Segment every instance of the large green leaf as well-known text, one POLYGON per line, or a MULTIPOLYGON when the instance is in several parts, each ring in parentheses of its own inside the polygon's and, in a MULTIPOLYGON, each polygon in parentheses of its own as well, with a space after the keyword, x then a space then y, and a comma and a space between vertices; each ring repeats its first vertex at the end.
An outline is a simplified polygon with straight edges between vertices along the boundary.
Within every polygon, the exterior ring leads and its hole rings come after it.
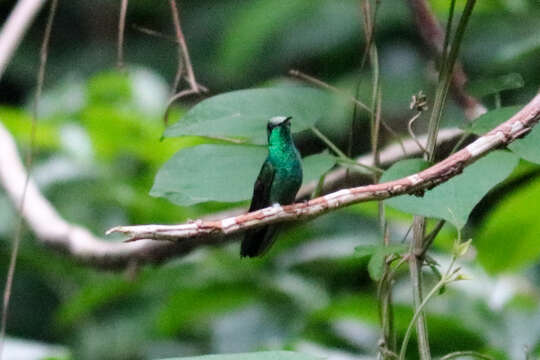
POLYGON ((369 256, 370 258, 368 265, 368 271, 371 278, 376 281, 380 280, 383 274, 384 266, 384 260, 386 256, 394 254, 399 254, 404 252, 407 250, 407 246, 403 244, 392 244, 388 246, 384 246, 381 244, 377 245, 365 245, 359 246, 355 248, 355 254, 361 257, 365 257, 369 256))
MULTIPOLYGON (((516 140, 508 146, 509 149, 524 159, 535 163, 540 164, 540 126, 535 126, 532 131, 523 138, 516 140)), ((521 106, 511 106, 490 111, 477 119, 469 129, 474 133, 481 135, 494 128, 510 118, 522 108, 521 106)))
POLYGON ((166 360, 319 360, 323 358, 289 351, 267 351, 265 352, 246 353, 238 354, 226 354, 198 356, 192 357, 172 358, 166 360))
POLYGON ((497 109, 492 110, 482 115, 476 119, 470 127, 470 131, 478 135, 483 135, 486 133, 509 119, 520 110, 523 106, 511 106, 507 107, 504 107, 497 109))
POLYGON ((478 259, 488 272, 495 273, 519 269, 536 261, 540 258, 540 226, 538 222, 538 214, 540 214, 540 179, 536 179, 533 183, 508 196, 488 217, 483 224, 474 239, 475 244, 478 250, 478 259))
MULTIPOLYGON (((411 195, 404 195, 386 200, 387 205, 403 211, 419 215, 447 220, 458 228, 462 228, 465 224, 471 211, 487 192, 509 175, 518 163, 518 158, 508 151, 494 151, 465 169, 463 173, 425 193, 423 197, 418 197, 411 195)), ((407 176, 417 172, 427 165, 423 160, 418 159, 402 160, 393 166, 382 176, 381 181, 387 181, 407 176)))
POLYGON ((480 97, 492 94, 498 93, 505 90, 510 90, 520 88, 524 86, 524 81, 521 75, 517 73, 512 73, 492 78, 477 80, 470 83, 467 87, 470 93, 475 96, 480 97))
POLYGON ((508 146, 508 148, 521 157, 526 160, 540 165, 540 126, 538 125, 533 128, 533 130, 523 138, 515 141, 508 146))
POLYGON ((540 50, 540 39, 537 33, 531 33, 529 37, 520 39, 515 41, 511 41, 507 43, 498 50, 494 55, 497 62, 502 63, 515 61, 528 56, 532 57, 537 55, 540 50))
MULTIPOLYGON (((219 145, 204 144, 199 146, 184 149, 176 153, 169 161, 165 163, 156 176, 154 185, 149 193, 153 196, 164 197, 178 205, 191 205, 197 203, 212 201, 225 202, 234 202, 246 200, 251 197, 254 183, 263 162, 267 154, 266 148, 255 146, 219 145)), ((334 165, 334 158, 328 154, 323 153, 307 157, 303 160, 304 182, 315 180, 323 173, 334 165)))
POLYGON ((253 143, 264 144, 266 140, 266 123, 272 116, 292 116, 292 131, 297 132, 308 128, 323 118, 327 117, 333 105, 335 97, 321 90, 304 87, 281 87, 279 88, 267 88, 240 90, 217 95, 201 102, 191 109, 176 123, 166 129, 164 136, 169 137, 192 135, 214 137, 232 137, 246 139, 253 143))

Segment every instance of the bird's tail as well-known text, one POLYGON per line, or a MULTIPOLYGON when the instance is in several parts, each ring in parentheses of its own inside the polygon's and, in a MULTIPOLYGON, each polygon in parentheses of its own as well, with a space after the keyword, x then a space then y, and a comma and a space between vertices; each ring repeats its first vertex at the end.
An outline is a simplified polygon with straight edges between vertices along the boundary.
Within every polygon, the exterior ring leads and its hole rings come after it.
POLYGON ((278 225, 269 225, 263 227, 250 230, 247 231, 243 240, 241 244, 241 251, 240 253, 242 257, 254 257, 262 255, 270 248, 274 241, 279 230, 280 226, 278 225))

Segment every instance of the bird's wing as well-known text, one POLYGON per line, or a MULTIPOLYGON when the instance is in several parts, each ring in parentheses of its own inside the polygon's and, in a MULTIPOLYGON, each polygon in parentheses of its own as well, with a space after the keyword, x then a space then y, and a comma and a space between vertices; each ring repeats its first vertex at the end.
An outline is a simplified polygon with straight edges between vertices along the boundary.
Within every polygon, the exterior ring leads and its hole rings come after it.
POLYGON ((261 209, 270 206, 270 191, 274 179, 275 171, 274 167, 267 159, 263 164, 254 186, 253 194, 249 212, 261 209))

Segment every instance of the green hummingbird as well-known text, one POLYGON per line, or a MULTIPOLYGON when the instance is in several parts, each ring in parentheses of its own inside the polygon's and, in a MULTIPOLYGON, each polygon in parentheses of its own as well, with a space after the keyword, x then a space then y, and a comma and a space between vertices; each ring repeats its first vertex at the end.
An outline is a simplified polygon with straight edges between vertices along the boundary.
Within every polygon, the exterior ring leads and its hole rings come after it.
MULTIPOLYGON (((293 203, 297 193, 302 183, 302 169, 301 158, 292 138, 290 126, 291 117, 279 116, 270 119, 267 125, 268 147, 268 155, 255 182, 251 204, 249 212, 275 205, 287 205, 293 203)), ((247 231, 241 245, 241 257, 253 257, 261 255, 272 245, 280 225, 269 225, 247 231)))

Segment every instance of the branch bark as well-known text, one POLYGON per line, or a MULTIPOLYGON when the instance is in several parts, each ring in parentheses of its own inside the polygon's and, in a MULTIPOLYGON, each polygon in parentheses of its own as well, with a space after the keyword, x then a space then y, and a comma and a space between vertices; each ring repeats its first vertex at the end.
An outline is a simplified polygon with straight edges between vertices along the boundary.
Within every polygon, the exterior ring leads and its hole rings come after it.
POLYGON ((46 2, 46 0, 19 0, 10 14, 2 28, 0 35, 0 78, 1 78, 15 51, 32 21, 46 2))
POLYGON ((523 108, 511 118, 464 148, 444 160, 421 172, 395 181, 340 190, 336 192, 305 202, 284 206, 276 206, 245 214, 216 221, 205 221, 201 219, 184 224, 176 225, 153 225, 121 226, 110 229, 107 234, 116 232, 128 235, 129 240, 147 239, 176 241, 182 243, 184 239, 192 240, 197 238, 206 243, 213 238, 218 239, 250 229, 272 223, 293 221, 310 219, 331 211, 357 203, 375 200, 382 200, 404 194, 419 194, 436 186, 461 173, 463 169, 496 148, 510 144, 515 139, 526 135, 540 119, 540 93, 523 108))
MULTIPOLYGON (((157 264, 172 258, 184 256, 202 245, 217 245, 223 241, 215 238, 207 241, 159 242, 148 240, 129 244, 112 242, 95 236, 85 228, 68 222, 61 216, 41 193, 34 182, 30 180, 25 200, 31 205, 24 208, 23 216, 39 242, 48 247, 63 253, 81 262, 98 268, 109 269, 122 269, 133 263, 142 264, 157 264)), ((4 188, 15 208, 20 202, 23 191, 23 185, 27 175, 17 150, 15 142, 8 130, 0 123, 0 186, 4 188)), ((399 144, 389 146, 381 151, 381 164, 386 166, 401 158, 403 154, 399 144)), ((334 188, 340 185, 345 175, 345 169, 339 169, 327 175, 326 190, 334 188)), ((442 130, 439 140, 441 144, 447 141, 455 140, 462 133, 459 129, 442 130)), ((244 209, 238 208, 209 215, 206 220, 218 219, 242 214, 244 209)), ((411 141, 404 141, 408 156, 420 153, 417 145, 411 141)), ((314 189, 313 184, 308 184, 300 190, 298 198, 309 196, 314 189)), ((361 163, 372 164, 373 160, 372 155, 365 155, 358 159, 361 163)))
MULTIPOLYGON (((151 241, 145 241, 129 244, 108 241, 97 237, 83 227, 70 223, 63 218, 40 192, 35 183, 30 179, 27 190, 26 200, 29 205, 23 208, 23 216, 39 242, 46 246, 66 254, 79 261, 100 268, 120 269, 134 263, 160 263, 166 259, 186 254, 201 244, 155 242, 151 241)), ((0 121, 0 184, 5 190, 12 203, 16 205, 20 203, 27 174, 22 163, 12 136, 0 121)))

